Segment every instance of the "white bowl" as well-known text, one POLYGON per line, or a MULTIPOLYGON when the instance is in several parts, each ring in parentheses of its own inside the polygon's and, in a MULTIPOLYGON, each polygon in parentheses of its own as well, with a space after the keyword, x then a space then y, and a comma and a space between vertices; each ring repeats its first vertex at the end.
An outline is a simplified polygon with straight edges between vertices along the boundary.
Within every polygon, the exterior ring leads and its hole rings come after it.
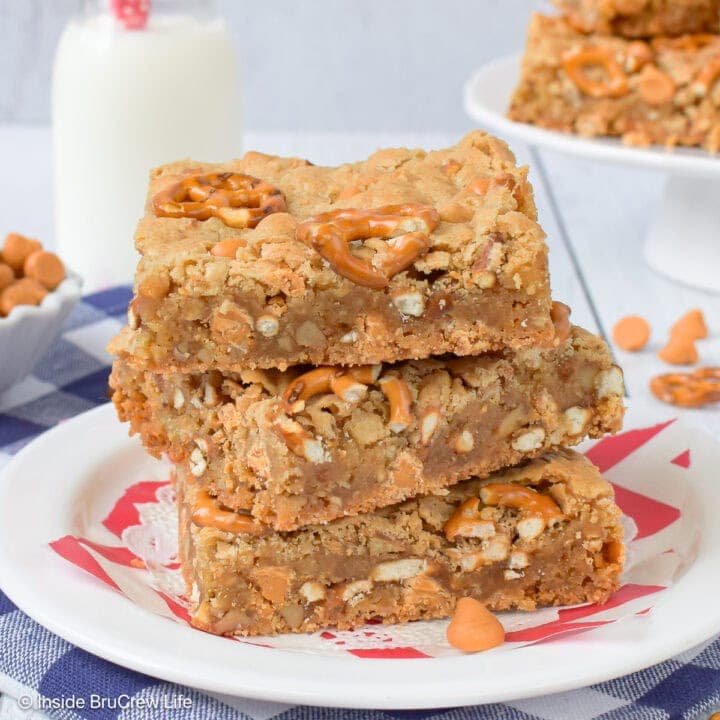
POLYGON ((39 306, 18 306, 6 317, 0 317, 0 393, 27 376, 61 333, 65 321, 81 296, 82 281, 78 276, 70 275, 52 292, 47 295, 39 306))

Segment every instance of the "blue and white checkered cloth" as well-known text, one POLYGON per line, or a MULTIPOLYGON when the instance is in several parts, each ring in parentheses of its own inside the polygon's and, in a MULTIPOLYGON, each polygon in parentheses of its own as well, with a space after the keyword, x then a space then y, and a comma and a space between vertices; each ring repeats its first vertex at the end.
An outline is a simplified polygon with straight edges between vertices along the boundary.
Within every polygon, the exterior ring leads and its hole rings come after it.
MULTIPOLYGON (((290 706, 212 695, 166 683, 115 665, 91 655, 58 638, 28 618, 0 592, 0 720, 43 717, 33 711, 40 708, 45 715, 65 720, 92 719, 148 720, 152 718, 176 718, 180 720, 238 719, 267 720, 360 720, 422 719, 427 720, 479 720, 499 718, 510 720, 649 720, 675 718, 704 719, 720 709, 720 638, 669 661, 613 681, 562 694, 501 704, 441 710, 411 711, 355 711, 290 706), (85 699, 85 708, 71 707, 77 698, 85 699)), ((29 378, 0 397, 0 465, 40 433, 59 422, 107 401, 109 358, 104 349, 108 340, 122 325, 130 295, 128 288, 116 288, 86 297, 75 310, 64 333, 29 378)))

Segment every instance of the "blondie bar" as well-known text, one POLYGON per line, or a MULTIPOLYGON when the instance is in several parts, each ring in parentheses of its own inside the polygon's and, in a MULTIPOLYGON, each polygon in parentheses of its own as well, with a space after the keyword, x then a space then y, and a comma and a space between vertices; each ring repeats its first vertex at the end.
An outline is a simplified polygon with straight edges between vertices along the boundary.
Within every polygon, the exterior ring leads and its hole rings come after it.
POLYGON ((465 355, 503 347, 548 346, 553 343, 546 247, 526 173, 503 142, 481 132, 472 132, 454 147, 432 152, 401 149, 380 150, 363 162, 335 167, 316 167, 305 161, 250 153, 223 166, 184 161, 160 168, 152 173, 146 211, 136 233, 136 246, 141 255, 127 329, 111 344, 112 352, 158 372, 285 367, 297 363, 354 365, 423 357, 448 352, 465 355))
POLYGON ((688 35, 677 38, 656 38, 647 42, 600 35, 586 35, 572 28, 565 19, 534 14, 531 21, 519 85, 514 94, 508 114, 511 119, 552 129, 588 136, 620 136, 626 144, 641 145, 653 144, 701 146, 713 152, 720 148, 720 53, 720 35, 688 35))
POLYGON ((623 530, 611 487, 585 457, 564 449, 485 479, 464 481, 445 493, 417 498, 378 511, 276 535, 256 526, 250 518, 222 507, 181 465, 176 475, 180 521, 180 558, 188 589, 192 624, 204 630, 223 635, 249 635, 312 631, 327 627, 352 628, 374 618, 389 623, 450 616, 458 599, 470 595, 494 610, 534 610, 537 606, 605 602, 617 587, 624 560, 623 530))
POLYGON ((547 350, 506 351, 465 358, 448 357, 373 367, 294 369, 287 371, 251 370, 236 374, 151 374, 117 360, 111 378, 117 411, 155 456, 164 451, 227 507, 250 512, 259 521, 284 531, 382 507, 421 493, 434 492, 473 475, 480 476, 561 445, 568 445, 620 429, 623 412, 623 379, 602 340, 576 327, 563 345, 547 350))
POLYGON ((554 4, 565 13, 568 20, 575 28, 583 32, 618 35, 631 38, 638 38, 663 35, 670 36, 698 33, 720 33, 720 0, 553 0, 554 4))

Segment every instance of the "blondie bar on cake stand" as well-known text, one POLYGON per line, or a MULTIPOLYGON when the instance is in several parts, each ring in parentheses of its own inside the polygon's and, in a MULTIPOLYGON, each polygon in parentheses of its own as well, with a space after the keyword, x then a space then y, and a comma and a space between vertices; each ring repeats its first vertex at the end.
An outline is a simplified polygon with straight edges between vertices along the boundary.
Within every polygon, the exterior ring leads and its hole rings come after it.
POLYGON ((664 194, 649 226, 645 242, 645 258, 652 268, 676 281, 705 290, 720 293, 720 276, 717 272, 720 256, 720 159, 704 150, 692 148, 630 147, 613 138, 588 138, 570 135, 510 120, 505 116, 520 72, 520 56, 509 56, 492 61, 477 70, 467 81, 464 88, 464 106, 469 115, 480 124, 506 138, 515 138, 526 143, 581 158, 622 164, 661 172, 667 175, 664 194))

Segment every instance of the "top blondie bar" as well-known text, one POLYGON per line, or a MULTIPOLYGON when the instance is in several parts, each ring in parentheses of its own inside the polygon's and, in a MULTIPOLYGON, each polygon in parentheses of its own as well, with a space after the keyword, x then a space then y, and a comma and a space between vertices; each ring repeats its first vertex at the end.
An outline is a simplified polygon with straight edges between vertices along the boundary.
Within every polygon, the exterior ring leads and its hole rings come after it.
POLYGON ((134 237, 140 257, 128 325, 110 346, 113 353, 155 371, 193 371, 280 367, 301 363, 353 365, 423 358, 444 353, 468 355, 506 347, 549 346, 555 343, 544 232, 540 229, 526 167, 518 167, 506 143, 476 130, 449 149, 430 152, 404 149, 381 149, 363 162, 320 168, 304 160, 280 158, 251 151, 239 160, 215 165, 184 160, 152 171, 145 213, 134 237))

